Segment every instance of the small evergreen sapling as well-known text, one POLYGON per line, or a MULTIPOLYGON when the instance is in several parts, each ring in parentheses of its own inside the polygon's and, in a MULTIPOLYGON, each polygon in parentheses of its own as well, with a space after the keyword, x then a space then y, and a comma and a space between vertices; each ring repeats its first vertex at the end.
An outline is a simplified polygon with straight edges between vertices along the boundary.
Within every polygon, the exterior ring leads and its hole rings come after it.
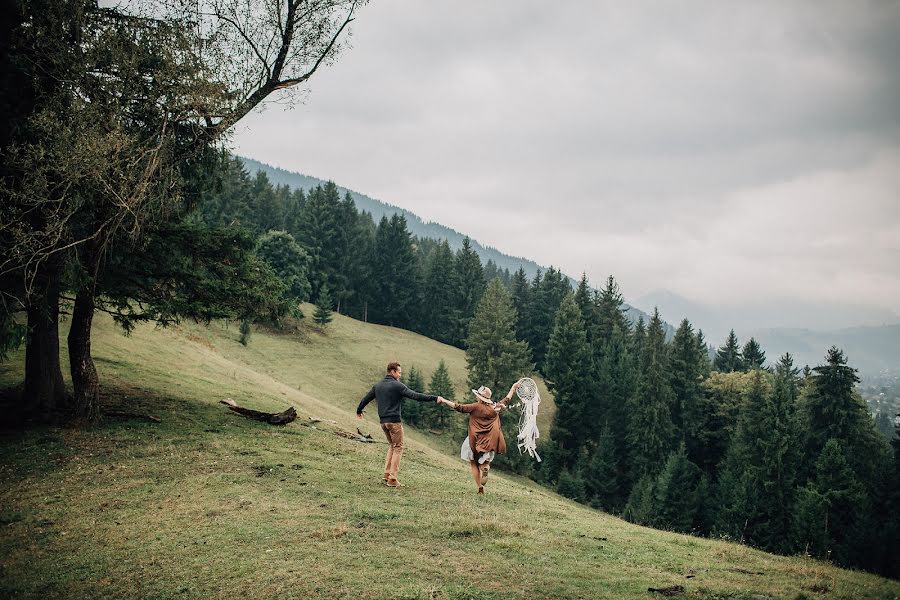
POLYGON ((332 312, 332 300, 330 292, 327 286, 323 286, 320 291, 313 317, 315 323, 322 328, 332 321, 333 317, 332 312))

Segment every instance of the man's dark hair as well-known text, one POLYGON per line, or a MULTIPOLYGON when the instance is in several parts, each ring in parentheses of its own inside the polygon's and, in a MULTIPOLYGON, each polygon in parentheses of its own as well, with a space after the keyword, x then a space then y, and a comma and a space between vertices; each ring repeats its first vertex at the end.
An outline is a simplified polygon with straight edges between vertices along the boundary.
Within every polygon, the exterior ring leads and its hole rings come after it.
POLYGON ((387 372, 389 373, 393 371, 395 371, 401 367, 401 366, 399 362, 389 362, 387 366, 387 372))

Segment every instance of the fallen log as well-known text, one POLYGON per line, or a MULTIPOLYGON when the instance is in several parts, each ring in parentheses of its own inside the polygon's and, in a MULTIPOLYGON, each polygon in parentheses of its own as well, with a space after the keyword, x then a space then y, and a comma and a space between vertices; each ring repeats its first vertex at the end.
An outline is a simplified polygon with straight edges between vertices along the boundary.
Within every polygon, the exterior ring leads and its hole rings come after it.
POLYGON ((275 425, 284 425, 296 419, 297 415, 295 408, 291 407, 280 413, 268 413, 245 408, 238 405, 231 399, 224 399, 219 402, 225 405, 234 412, 255 420, 266 422, 275 425))

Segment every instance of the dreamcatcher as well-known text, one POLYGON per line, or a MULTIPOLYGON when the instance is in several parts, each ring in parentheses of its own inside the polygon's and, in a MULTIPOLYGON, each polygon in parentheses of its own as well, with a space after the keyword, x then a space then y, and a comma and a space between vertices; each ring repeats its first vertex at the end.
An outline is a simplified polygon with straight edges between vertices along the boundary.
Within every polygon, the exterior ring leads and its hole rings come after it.
POLYGON ((536 450, 537 439, 539 435, 537 423, 537 416, 540 399, 536 384, 532 378, 521 378, 516 393, 520 400, 522 409, 519 421, 517 440, 520 452, 525 451, 539 462, 542 462, 536 450))

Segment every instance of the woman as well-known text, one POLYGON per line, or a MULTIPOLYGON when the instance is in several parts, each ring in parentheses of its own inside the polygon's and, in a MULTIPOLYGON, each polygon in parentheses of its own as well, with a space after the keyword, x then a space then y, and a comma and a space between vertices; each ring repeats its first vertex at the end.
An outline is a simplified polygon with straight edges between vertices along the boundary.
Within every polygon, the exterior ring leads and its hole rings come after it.
POLYGON ((499 414, 501 410, 508 408, 508 403, 520 384, 516 382, 502 401, 496 403, 491 400, 492 393, 490 389, 484 386, 472 391, 478 401, 467 404, 461 404, 441 398, 437 401, 457 411, 469 414, 468 435, 461 447, 461 459, 469 461, 473 478, 478 488, 478 494, 484 494, 484 489, 490 468, 490 464, 497 453, 506 453, 506 444, 501 430, 499 414))

